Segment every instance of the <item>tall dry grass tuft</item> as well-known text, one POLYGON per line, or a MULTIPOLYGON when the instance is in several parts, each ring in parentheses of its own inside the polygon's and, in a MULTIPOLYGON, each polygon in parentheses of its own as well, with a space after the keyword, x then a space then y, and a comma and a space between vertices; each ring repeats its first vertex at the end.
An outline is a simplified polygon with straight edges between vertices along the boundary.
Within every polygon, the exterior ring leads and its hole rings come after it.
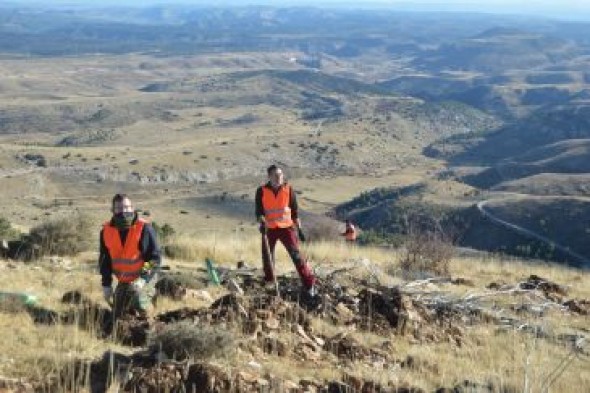
POLYGON ((148 339, 148 346, 153 351, 165 354, 167 358, 181 361, 186 359, 199 360, 208 359, 215 356, 218 357, 227 356, 233 348, 234 342, 234 335, 228 331, 205 325, 198 325, 185 321, 165 325, 162 329, 151 333, 148 339))
POLYGON ((484 288, 492 282, 501 283, 514 283, 519 282, 534 274, 564 285, 568 289, 569 297, 590 299, 590 275, 587 271, 568 267, 562 265, 540 261, 530 261, 504 255, 483 253, 479 256, 454 257, 450 263, 450 269, 455 277, 468 277, 476 287, 484 288))

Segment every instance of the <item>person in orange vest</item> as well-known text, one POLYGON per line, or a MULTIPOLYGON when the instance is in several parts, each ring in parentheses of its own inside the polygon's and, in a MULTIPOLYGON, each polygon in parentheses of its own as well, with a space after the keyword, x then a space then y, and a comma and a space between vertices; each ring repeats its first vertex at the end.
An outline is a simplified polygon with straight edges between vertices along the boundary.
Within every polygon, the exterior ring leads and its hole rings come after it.
POLYGON ((345 232, 341 234, 341 235, 345 237, 346 242, 348 242, 352 243, 356 241, 357 235, 357 231, 355 227, 350 220, 346 220, 345 223, 346 225, 345 232))
POLYGON ((255 212, 256 218, 260 225, 260 232, 267 238, 269 250, 265 250, 266 244, 263 236, 262 247, 262 253, 265 281, 270 284, 275 280, 274 269, 268 255, 274 255, 274 251, 277 241, 281 241, 293 262, 302 282, 306 294, 312 297, 316 297, 315 277, 310 267, 299 248, 299 240, 305 241, 300 219, 298 213, 298 207, 296 195, 291 185, 284 181, 284 175, 282 169, 274 164, 267 168, 268 182, 257 189, 255 199, 255 212))
POLYGON ((113 322, 129 311, 135 311, 145 316, 155 295, 155 285, 161 262, 161 254, 154 229, 151 225, 138 217, 128 196, 124 194, 116 194, 112 200, 111 210, 113 215, 111 219, 103 224, 103 228, 100 234, 99 268, 102 278, 103 295, 106 301, 113 306, 113 322), (113 275, 117 278, 118 284, 114 293, 112 287, 113 275))

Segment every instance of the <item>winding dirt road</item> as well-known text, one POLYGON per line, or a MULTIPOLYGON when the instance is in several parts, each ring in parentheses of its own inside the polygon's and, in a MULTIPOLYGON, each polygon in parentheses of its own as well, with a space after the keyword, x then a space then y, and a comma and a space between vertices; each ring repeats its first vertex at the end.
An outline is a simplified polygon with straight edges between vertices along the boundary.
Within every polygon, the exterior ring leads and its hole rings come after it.
POLYGON ((498 217, 493 214, 488 210, 486 210, 486 206, 491 200, 485 200, 477 203, 477 207, 480 213, 491 221, 497 224, 520 234, 548 244, 557 250, 558 250, 571 257, 574 263, 573 264, 578 267, 585 267, 590 268, 590 260, 584 256, 575 252, 563 245, 557 243, 551 239, 514 223, 509 222, 498 217))

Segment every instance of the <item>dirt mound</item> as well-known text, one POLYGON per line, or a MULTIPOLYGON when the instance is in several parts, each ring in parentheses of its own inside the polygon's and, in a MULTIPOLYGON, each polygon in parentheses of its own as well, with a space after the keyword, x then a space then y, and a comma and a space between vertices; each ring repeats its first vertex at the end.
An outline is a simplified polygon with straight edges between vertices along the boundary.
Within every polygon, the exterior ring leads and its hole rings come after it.
POLYGON ((150 329, 150 324, 146 317, 141 316, 127 315, 117 321, 115 331, 115 337, 119 344, 137 347, 146 345, 147 341, 148 333, 150 329))
POLYGON ((362 290, 359 294, 359 327, 380 334, 387 334, 392 332, 398 335, 408 335, 421 342, 453 342, 461 346, 463 319, 463 313, 455 309, 444 306, 429 307, 405 294, 395 287, 382 292, 367 288, 362 290))
POLYGON ((407 386, 398 387, 390 385, 385 387, 381 384, 373 381, 360 378, 350 375, 345 375, 342 381, 332 381, 324 388, 319 391, 330 393, 407 393, 426 393, 423 389, 415 387, 407 386))
POLYGON ((590 300, 583 300, 573 299, 567 301, 563 303, 564 308, 565 307, 572 312, 577 314, 584 315, 590 315, 590 300))
POLYGON ((356 393, 425 393, 421 388, 407 387, 383 386, 376 382, 359 378, 349 375, 345 375, 342 381, 323 382, 306 379, 301 380, 297 383, 291 381, 281 380, 270 375, 261 375, 244 371, 229 371, 216 365, 205 363, 199 363, 188 366, 179 364, 163 364, 149 369, 135 368, 131 371, 131 377, 125 385, 123 390, 131 392, 139 391, 152 392, 193 392, 214 393, 269 392, 277 391, 292 392, 298 392, 311 391, 327 393, 334 392, 341 393, 345 392, 356 393))
POLYGON ((556 302, 561 302, 568 292, 566 288, 558 284, 545 279, 536 275, 532 275, 527 278, 527 280, 519 284, 521 289, 534 290, 538 290, 542 292, 547 298, 556 302))
POLYGON ((130 356, 114 352, 106 351, 100 359, 95 360, 83 359, 77 359, 59 366, 54 369, 50 374, 45 376, 43 380, 35 382, 33 391, 51 393, 80 391, 82 386, 87 386, 89 390, 83 390, 93 393, 102 393, 107 391, 114 379, 122 380, 126 379, 127 373, 132 367, 140 367, 146 369, 154 367, 157 363, 157 358, 141 351, 130 356))
POLYGON ((184 386, 186 391, 207 392, 242 392, 261 391, 261 388, 268 385, 268 381, 264 381, 260 378, 254 375, 244 372, 239 372, 232 377, 225 371, 221 368, 217 366, 206 364, 197 364, 190 366, 184 386))
POLYGON ((398 333, 403 335, 409 327, 410 317, 416 322, 422 320, 422 316, 416 310, 410 298, 402 294, 395 288, 388 293, 384 293, 369 289, 363 289, 359 294, 359 312, 362 317, 361 326, 371 331, 389 331, 393 328, 398 333))
POLYGON ((148 368, 134 368, 131 372, 131 376, 124 386, 124 391, 133 392, 140 391, 145 392, 213 392, 217 393, 226 392, 245 392, 260 391, 260 379, 245 372, 239 372, 232 377, 226 370, 214 365, 203 363, 188 365, 182 364, 162 364, 156 367, 148 368))
POLYGON ((157 282, 155 287, 157 292, 157 296, 163 296, 168 297, 174 300, 182 300, 186 296, 187 292, 187 288, 179 282, 179 281, 167 276, 164 276, 157 282))
POLYGON ((335 355, 340 359, 348 360, 353 362, 358 360, 375 362, 376 361, 387 361, 389 357, 386 351, 381 350, 364 346, 351 336, 344 334, 339 334, 327 340, 324 348, 335 355))
POLYGON ((179 309, 166 312, 157 315, 155 319, 159 322, 166 323, 166 324, 188 320, 191 321, 195 321, 206 312, 204 309, 196 309, 184 307, 184 308, 179 309))
POLYGON ((270 331, 287 328, 294 325, 300 325, 308 330, 311 325, 311 321, 306 311, 297 304, 287 302, 274 296, 262 295, 247 297, 234 294, 228 294, 216 300, 209 308, 194 309, 184 308, 157 315, 156 320, 165 323, 177 322, 184 320, 191 320, 197 323, 203 323, 216 325, 221 324, 236 326, 241 326, 244 334, 254 334, 258 331, 270 331))
POLYGON ((495 383, 491 382, 483 384, 475 382, 469 380, 465 380, 451 388, 438 388, 434 393, 516 393, 522 391, 514 387, 503 385, 499 386, 495 383))
MULTIPOLYGON (((492 283, 487 286, 488 289, 501 290, 511 290, 516 288, 520 289, 540 291, 546 299, 559 305, 573 313, 581 315, 590 315, 590 300, 582 299, 566 299, 568 292, 567 288, 557 283, 548 280, 536 275, 530 275, 527 280, 513 286, 504 283, 501 285, 496 283, 492 283)), ((527 309, 531 307, 519 307, 518 310, 527 309)))
MULTIPOLYGON (((125 375, 122 387, 124 391, 171 392, 194 391, 207 392, 298 391, 333 392, 422 392, 418 387, 386 385, 343 373, 341 380, 326 381, 303 380, 297 381, 281 380, 262 372, 261 365, 248 367, 246 371, 234 365, 222 367, 215 363, 218 355, 205 357, 201 349, 194 350, 182 358, 174 356, 188 347, 189 341, 196 346, 216 347, 220 342, 201 343, 205 326, 213 332, 222 331, 239 338, 225 346, 257 361, 274 357, 290 362, 330 367, 339 367, 361 363, 368 365, 388 365, 420 373, 439 374, 439 365, 411 356, 399 359, 393 341, 403 338, 413 344, 447 342, 457 346, 463 345, 465 327, 476 324, 501 323, 488 309, 473 301, 477 296, 465 298, 446 298, 407 286, 387 287, 365 282, 325 280, 317 285, 321 295, 312 299, 303 297, 297 277, 280 277, 281 297, 246 276, 236 291, 219 297, 210 306, 196 309, 185 307, 159 314, 152 320, 136 315, 126 315, 118 321, 114 334, 117 341, 125 345, 146 347, 137 360, 121 356, 74 367, 75 378, 89 378, 100 392, 108 388, 104 374, 112 373, 113 365, 125 375), (313 327, 318 320, 347 332, 335 334, 318 334, 313 327), (172 355, 163 350, 164 334, 168 329, 174 345, 172 355), (363 332, 373 332, 370 342, 363 339, 363 332)), ((58 316, 61 323, 77 323, 85 327, 108 326, 110 311, 96 304, 79 292, 64 293, 62 301, 72 306, 72 310, 58 316)), ((566 288, 532 274, 526 281, 509 286, 500 284, 497 290, 517 293, 537 291, 535 298, 562 299, 567 295, 566 288)), ((590 301, 572 299, 558 304, 576 314, 589 315, 590 301)), ((442 391, 485 391, 486 386, 466 383, 442 391)), ((171 295, 180 294, 177 287, 161 287, 171 295)))
POLYGON ((100 334, 105 335, 110 332, 112 313, 110 309, 98 305, 78 291, 71 291, 66 293, 62 297, 62 303, 74 306, 72 309, 65 312, 60 315, 60 321, 65 324, 76 324, 85 330, 94 331, 100 334))

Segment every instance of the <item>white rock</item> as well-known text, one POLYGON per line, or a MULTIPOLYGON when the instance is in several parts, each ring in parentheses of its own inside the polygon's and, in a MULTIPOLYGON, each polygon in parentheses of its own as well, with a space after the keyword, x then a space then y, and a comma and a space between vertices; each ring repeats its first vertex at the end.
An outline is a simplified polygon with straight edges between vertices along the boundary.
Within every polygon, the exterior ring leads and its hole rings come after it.
POLYGON ((262 368, 262 366, 257 362, 253 360, 249 362, 248 361, 247 365, 252 368, 258 370, 262 368))

